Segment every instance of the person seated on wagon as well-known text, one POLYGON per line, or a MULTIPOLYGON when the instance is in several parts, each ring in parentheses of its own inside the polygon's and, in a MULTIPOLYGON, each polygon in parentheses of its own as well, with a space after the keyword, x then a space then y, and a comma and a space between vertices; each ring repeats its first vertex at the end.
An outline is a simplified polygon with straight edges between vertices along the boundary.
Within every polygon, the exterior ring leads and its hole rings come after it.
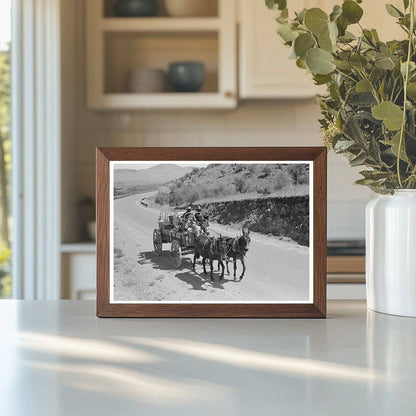
POLYGON ((179 231, 185 231, 185 228, 189 226, 189 225, 193 223, 194 217, 191 206, 188 206, 185 211, 180 218, 179 231))
POLYGON ((207 230, 208 224, 208 220, 209 218, 207 214, 202 212, 202 208, 199 204, 196 208, 196 212, 194 217, 197 224, 201 229, 204 232, 208 231, 207 230))
POLYGON ((185 211, 186 212, 182 215, 182 219, 184 222, 188 220, 192 219, 193 214, 192 213, 192 207, 190 206, 188 206, 185 211))

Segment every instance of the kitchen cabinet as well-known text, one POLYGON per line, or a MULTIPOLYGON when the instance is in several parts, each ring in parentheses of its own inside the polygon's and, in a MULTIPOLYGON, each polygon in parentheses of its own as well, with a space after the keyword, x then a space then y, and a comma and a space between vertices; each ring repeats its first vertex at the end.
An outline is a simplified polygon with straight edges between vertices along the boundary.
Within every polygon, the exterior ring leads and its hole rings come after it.
MULTIPOLYGON (((290 50, 276 33, 277 26, 275 18, 279 12, 268 10, 263 1, 239 0, 239 94, 241 99, 270 99, 305 98, 312 97, 325 91, 324 87, 315 86, 310 75, 296 66, 295 61, 289 58, 290 50)), ((361 4, 364 10, 364 15, 361 23, 365 28, 377 28, 381 40, 387 40, 395 38, 403 38, 404 34, 385 9, 384 4, 374 1, 368 1, 361 4)), ((304 8, 319 7, 328 12, 332 10, 333 4, 341 4, 336 0, 292 0, 288 2, 290 12, 299 11, 304 8)), ((403 5, 401 0, 395 0, 391 2, 401 9, 403 5)), ((348 27, 351 31, 356 33, 361 29, 357 25, 348 27)))
POLYGON ((234 0, 206 0, 217 2, 218 15, 205 17, 171 17, 161 13, 154 17, 116 17, 113 12, 112 1, 88 0, 86 4, 87 9, 87 46, 86 51, 87 73, 87 104, 89 109, 164 109, 187 109, 234 108, 237 104, 237 78, 236 9, 234 0), (204 64, 206 72, 206 79, 200 92, 190 93, 178 93, 166 88, 165 92, 151 93, 137 93, 128 91, 127 80, 131 71, 144 68, 168 71, 169 63, 176 61, 198 61, 204 64))
MULTIPOLYGON (((315 86, 310 75, 303 70, 297 67, 295 61, 289 58, 290 48, 284 45, 281 39, 276 32, 277 27, 275 18, 279 12, 268 10, 263 1, 239 0, 239 92, 242 99, 308 98, 314 96, 319 92, 319 88, 315 86)), ((290 10, 301 10, 306 7, 322 7, 323 2, 307 0, 294 0, 289 3, 290 10)))
POLYGON ((84 300, 95 299, 96 295, 96 266, 95 243, 76 243, 74 244, 65 244, 61 245, 61 267, 62 291, 61 296, 63 299, 84 300))

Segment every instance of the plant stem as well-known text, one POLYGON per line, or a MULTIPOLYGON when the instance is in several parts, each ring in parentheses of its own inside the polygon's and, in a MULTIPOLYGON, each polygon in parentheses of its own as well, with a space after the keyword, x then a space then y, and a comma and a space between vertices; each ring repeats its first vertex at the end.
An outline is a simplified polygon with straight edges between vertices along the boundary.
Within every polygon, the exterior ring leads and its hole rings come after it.
POLYGON ((364 68, 361 69, 360 74, 363 78, 364 79, 368 81, 370 85, 373 97, 374 97, 378 105, 380 102, 377 91, 374 86, 367 74, 364 68))
POLYGON ((406 70, 404 78, 404 88, 403 86, 404 94, 404 106, 403 113, 398 152, 397 161, 397 172, 398 180, 400 188, 403 188, 400 170, 400 159, 402 152, 406 122, 407 95, 407 86, 409 78, 409 71, 412 53, 413 47, 414 25, 414 6, 415 0, 410 0, 410 27, 409 34, 408 51, 406 63, 406 70))
POLYGON ((351 80, 356 83, 357 83, 357 80, 347 74, 343 72, 337 68, 335 68, 335 71, 343 75, 351 80))

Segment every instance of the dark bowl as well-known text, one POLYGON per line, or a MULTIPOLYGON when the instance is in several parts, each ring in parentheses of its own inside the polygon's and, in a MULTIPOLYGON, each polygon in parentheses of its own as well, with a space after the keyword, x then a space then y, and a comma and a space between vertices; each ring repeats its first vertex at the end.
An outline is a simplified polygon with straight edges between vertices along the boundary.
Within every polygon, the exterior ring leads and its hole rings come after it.
POLYGON ((201 88, 204 82, 205 78, 205 68, 203 63, 197 62, 174 62, 169 65, 169 77, 170 83, 173 88, 176 92, 198 92, 201 88))
POLYGON ((158 4, 158 0, 117 0, 115 4, 115 14, 120 17, 149 17, 157 15, 158 4))

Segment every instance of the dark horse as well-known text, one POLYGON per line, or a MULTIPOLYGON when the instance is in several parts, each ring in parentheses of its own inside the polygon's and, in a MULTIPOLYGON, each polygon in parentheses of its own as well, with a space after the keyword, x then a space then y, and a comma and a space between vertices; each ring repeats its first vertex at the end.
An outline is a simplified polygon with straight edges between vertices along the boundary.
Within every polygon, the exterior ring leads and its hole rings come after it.
POLYGON ((208 259, 210 264, 210 277, 213 282, 213 261, 217 260, 219 265, 222 269, 220 277, 221 281, 224 277, 224 271, 225 269, 223 261, 225 260, 227 247, 226 241, 220 238, 216 238, 210 237, 205 234, 201 234, 195 238, 194 249, 193 269, 195 272, 195 268, 196 260, 200 257, 202 257, 202 262, 203 266, 204 274, 207 274, 205 260, 208 259))
POLYGON ((236 280, 237 260, 240 260, 243 267, 242 273, 240 277, 240 282, 243 278, 246 270, 245 260, 245 256, 248 251, 248 247, 251 240, 249 236, 249 230, 247 227, 243 227, 241 236, 234 238, 225 238, 227 246, 226 265, 227 270, 227 274, 229 274, 228 259, 233 259, 234 276, 234 280, 236 280))

